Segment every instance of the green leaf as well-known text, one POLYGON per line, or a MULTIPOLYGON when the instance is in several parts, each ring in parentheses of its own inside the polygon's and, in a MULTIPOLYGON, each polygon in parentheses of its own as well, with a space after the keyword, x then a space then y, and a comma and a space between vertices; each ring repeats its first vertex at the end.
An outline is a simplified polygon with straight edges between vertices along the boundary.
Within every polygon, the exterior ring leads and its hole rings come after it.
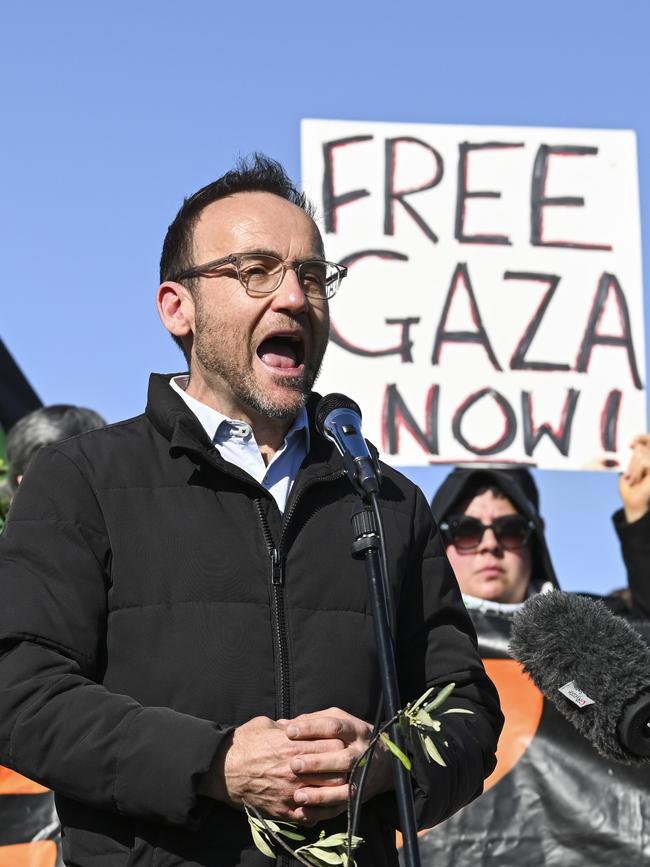
POLYGON ((296 830, 298 829, 298 825, 295 823, 278 820, 274 820, 277 825, 281 825, 296 830))
POLYGON ((323 850, 319 848, 319 843, 316 843, 306 847, 301 847, 295 852, 316 858, 325 863, 328 864, 338 865, 342 863, 340 854, 323 850))
POLYGON ((275 854, 262 835, 252 823, 250 826, 252 836, 255 844, 259 851, 266 856, 275 860, 275 854))
POLYGON ((433 710, 442 705, 452 692, 455 687, 455 683, 450 683, 443 688, 437 695, 432 702, 425 706, 425 711, 429 713, 433 710))
POLYGON ((412 705, 409 710, 413 713, 417 711, 421 707, 424 702, 429 696, 433 690, 433 687, 431 687, 418 699, 412 705))
MULTIPOLYGON (((325 832, 321 831, 318 841, 303 846, 294 851, 296 855, 300 855, 316 867, 322 867, 322 864, 342 865, 342 867, 357 867, 353 858, 348 859, 346 850, 348 836, 347 832, 339 832, 326 837, 325 832)), ((355 849, 363 843, 363 838, 356 836, 351 836, 351 848, 355 849)))
POLYGON ((277 833, 279 827, 276 822, 270 819, 261 820, 257 817, 253 815, 249 815, 249 820, 252 824, 262 832, 266 832, 268 828, 277 833))
POLYGON ((393 743, 385 732, 380 735, 381 740, 394 756, 396 756, 406 769, 410 771, 412 767, 412 763, 410 759, 397 745, 393 743))
MULTIPOLYGON (((347 846, 348 832, 339 832, 321 839, 320 839, 315 843, 310 845, 315 846, 329 848, 334 848, 338 846, 347 846)), ((352 835, 352 848, 355 848, 363 842, 363 838, 352 835)))
POLYGON ((347 840, 347 832, 338 832, 338 833, 319 839, 316 844, 310 844, 313 845, 317 845, 320 847, 334 847, 345 844, 347 840))
POLYGON ((446 767, 446 764, 431 738, 425 734, 422 739, 425 749, 430 758, 442 767, 446 767))
MULTIPOLYGON (((318 845, 322 846, 327 845, 327 846, 340 845, 347 845, 348 835, 348 831, 344 832, 338 832, 318 841, 318 845)), ((353 835, 352 834, 351 841, 352 848, 356 848, 363 842, 363 838, 353 835)))
POLYGON ((295 840, 306 840, 305 835, 299 833, 297 825, 293 823, 277 820, 266 819, 263 821, 247 810, 246 811, 249 823, 262 833, 268 835, 269 829, 277 834, 282 835, 295 840))
POLYGON ((298 841, 302 841, 306 839, 305 835, 301 834, 296 831, 291 831, 279 828, 276 833, 287 838, 298 841))
POLYGON ((441 727, 441 724, 439 720, 434 720, 429 713, 422 709, 417 713, 417 720, 424 725, 436 731, 440 731, 441 727))

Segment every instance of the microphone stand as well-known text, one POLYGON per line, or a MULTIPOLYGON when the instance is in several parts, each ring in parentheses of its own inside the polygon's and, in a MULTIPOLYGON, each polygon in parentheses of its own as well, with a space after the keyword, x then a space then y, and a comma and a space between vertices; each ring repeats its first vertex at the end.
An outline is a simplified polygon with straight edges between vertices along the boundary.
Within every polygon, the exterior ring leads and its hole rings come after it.
MULTIPOLYGON (((382 563, 379 553, 381 546, 380 530, 370 497, 365 491, 353 512, 352 522, 355 539, 352 545, 352 556, 356 559, 363 559, 366 567, 384 700, 384 707, 388 718, 392 719, 401 709, 393 644, 390 631, 389 600, 386 590, 388 586, 388 576, 383 574, 382 563)), ((412 787, 410 773, 396 758, 393 762, 393 774, 400 822, 404 845, 404 859, 406 867, 420 867, 420 862, 412 787)), ((403 737, 398 727, 394 721, 389 728, 390 738, 400 749, 404 750, 403 737)), ((375 504, 378 508, 376 494, 371 494, 375 499, 375 504)))

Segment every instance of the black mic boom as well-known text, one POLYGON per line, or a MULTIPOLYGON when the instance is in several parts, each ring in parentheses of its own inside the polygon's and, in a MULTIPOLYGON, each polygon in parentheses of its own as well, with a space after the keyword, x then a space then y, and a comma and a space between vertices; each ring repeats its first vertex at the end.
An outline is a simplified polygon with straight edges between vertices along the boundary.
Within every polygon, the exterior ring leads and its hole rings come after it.
POLYGON ((647 763, 650 759, 650 649, 638 633, 623 619, 612 614, 601 601, 578 595, 554 591, 531 597, 514 618, 510 647, 514 656, 524 667, 540 690, 576 728, 605 758, 624 763, 647 763))
POLYGON ((347 474, 354 487, 364 497, 377 492, 379 488, 379 469, 371 456, 365 440, 361 432, 361 410, 355 402, 343 394, 333 393, 322 397, 316 408, 315 419, 317 429, 321 435, 333 442, 342 456, 347 474))

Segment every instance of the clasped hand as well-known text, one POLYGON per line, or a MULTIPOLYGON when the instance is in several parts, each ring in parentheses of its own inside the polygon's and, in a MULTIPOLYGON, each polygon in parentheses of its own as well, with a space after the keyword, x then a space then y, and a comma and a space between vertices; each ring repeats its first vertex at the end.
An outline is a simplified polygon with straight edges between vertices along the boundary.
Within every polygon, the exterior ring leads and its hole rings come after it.
MULTIPOLYGON (((323 711, 302 715, 290 720, 274 721, 266 717, 257 717, 235 729, 230 744, 223 753, 210 787, 203 786, 202 791, 240 808, 243 802, 253 805, 265 815, 309 826, 339 814, 346 809, 348 794, 348 775, 355 762, 368 747, 372 726, 336 707, 323 711)), ((389 755, 380 742, 375 749, 363 798, 367 798, 392 788, 392 771, 389 755)))

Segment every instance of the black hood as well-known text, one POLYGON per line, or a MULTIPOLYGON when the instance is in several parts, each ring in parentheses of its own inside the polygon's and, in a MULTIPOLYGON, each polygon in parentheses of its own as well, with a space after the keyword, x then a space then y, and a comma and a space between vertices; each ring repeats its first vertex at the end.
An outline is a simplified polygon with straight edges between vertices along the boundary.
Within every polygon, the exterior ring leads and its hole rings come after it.
MULTIPOLYGON (((542 519, 539 512, 539 494, 534 479, 526 468, 501 469, 483 468, 455 468, 444 481, 431 501, 431 508, 435 519, 438 524, 452 514, 467 499, 469 491, 483 485, 495 485, 511 501, 518 511, 532 521, 535 527, 532 543, 533 564, 532 577, 532 589, 539 590, 545 582, 551 582, 555 587, 559 586, 545 539, 542 519)), ((440 546, 442 541, 439 534, 440 546)))

